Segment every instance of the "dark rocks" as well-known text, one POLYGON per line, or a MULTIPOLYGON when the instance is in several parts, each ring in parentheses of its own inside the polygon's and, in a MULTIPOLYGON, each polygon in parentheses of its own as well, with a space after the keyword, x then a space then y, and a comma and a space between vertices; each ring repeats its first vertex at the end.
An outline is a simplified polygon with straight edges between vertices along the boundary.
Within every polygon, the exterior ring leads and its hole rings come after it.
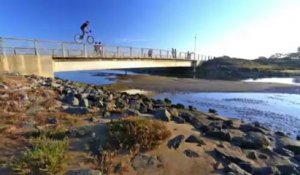
POLYGON ((299 167, 294 166, 290 165, 281 165, 276 167, 278 168, 278 169, 282 175, 300 175, 300 172, 299 167))
POLYGON ((224 141, 231 141, 231 136, 229 132, 225 130, 222 130, 218 131, 209 131, 205 133, 205 136, 211 138, 224 141))
POLYGON ((88 109, 83 107, 78 107, 66 106, 64 107, 63 107, 65 112, 66 112, 70 114, 79 114, 77 115, 82 114, 86 114, 88 111, 88 109))
POLYGON ((241 168, 236 164, 235 163, 231 163, 224 168, 224 172, 227 173, 231 172, 236 174, 239 175, 251 175, 251 174, 241 168))
POLYGON ((256 160, 258 159, 258 156, 256 151, 251 151, 247 153, 247 156, 249 159, 256 160))
POLYGON ((167 111, 169 110, 164 109, 160 109, 156 111, 154 115, 155 115, 155 118, 165 121, 167 121, 167 122, 171 120, 171 114, 167 111))
POLYGON ((208 112, 213 114, 217 114, 217 110, 210 108, 209 108, 208 112))
POLYGON ((251 131, 254 132, 259 132, 263 134, 265 134, 268 132, 264 129, 259 127, 257 127, 252 124, 244 124, 242 125, 241 125, 239 129, 242 131, 246 133, 251 131))
POLYGON ((267 167, 255 168, 253 172, 253 175, 279 175, 280 173, 279 171, 276 167, 268 166, 267 167))
POLYGON ((201 136, 191 135, 185 140, 185 142, 192 143, 197 143, 199 147, 200 146, 205 145, 205 142, 199 137, 201 136))
POLYGON ((179 124, 181 124, 185 123, 185 120, 180 117, 173 117, 172 120, 179 124))
POLYGON ((199 154, 194 151, 190 150, 191 149, 186 149, 185 151, 184 149, 184 153, 187 157, 194 158, 199 157, 199 154))
POLYGON ((275 148, 273 151, 281 155, 289 157, 293 157, 294 155, 295 154, 291 151, 287 149, 280 147, 279 148, 275 148))
POLYGON ((283 132, 279 131, 277 131, 276 130, 275 135, 283 137, 284 136, 286 136, 283 132))
POLYGON ((184 135, 179 135, 177 136, 172 139, 168 141, 167 145, 171 150, 171 148, 176 149, 180 146, 181 143, 184 139, 185 138, 184 135))
POLYGON ((57 124, 58 122, 58 120, 56 118, 52 117, 48 117, 47 119, 47 123, 52 124, 57 124))
POLYGON ((296 155, 300 154, 300 141, 294 140, 290 138, 286 137, 284 137, 279 140, 280 145, 289 150, 293 152, 294 152, 295 156, 296 155))
POLYGON ((300 135, 299 133, 296 137, 296 140, 300 141, 300 135))
POLYGON ((251 149, 259 149, 268 146, 270 141, 261 133, 257 132, 248 132, 245 137, 237 137, 233 138, 233 143, 236 145, 242 147, 240 148, 251 149))
POLYGON ((139 154, 135 156, 132 162, 132 167, 133 165, 134 169, 138 170, 143 169, 149 169, 158 168, 162 166, 162 162, 156 157, 145 154, 139 154))
POLYGON ((232 162, 237 164, 248 163, 246 159, 243 158, 234 151, 227 148, 215 148, 215 150, 216 156, 220 158, 220 159, 224 159, 224 157, 227 161, 232 162))
POLYGON ((185 107, 183 104, 179 103, 175 105, 175 108, 180 109, 184 109, 185 107))
POLYGON ((192 121, 194 117, 194 115, 191 115, 193 114, 186 112, 184 112, 180 114, 180 118, 181 117, 187 122, 192 124, 192 121))

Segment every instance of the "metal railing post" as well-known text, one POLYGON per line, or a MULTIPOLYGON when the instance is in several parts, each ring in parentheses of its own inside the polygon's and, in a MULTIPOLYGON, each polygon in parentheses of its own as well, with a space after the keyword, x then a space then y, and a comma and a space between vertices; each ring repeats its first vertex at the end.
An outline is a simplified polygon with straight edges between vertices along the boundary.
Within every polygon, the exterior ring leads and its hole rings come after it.
POLYGON ((131 46, 130 48, 130 58, 132 58, 133 57, 132 48, 131 46))
POLYGON ((145 49, 141 48, 141 58, 143 58, 143 54, 144 50, 145 49))
POLYGON ((35 40, 34 41, 35 55, 38 56, 39 55, 38 48, 38 42, 39 41, 35 40))
POLYGON ((0 47, 2 50, 2 55, 5 56, 5 51, 3 38, 1 36, 0 38, 0 47))
POLYGON ((159 50, 160 58, 162 58, 162 50, 161 49, 159 50))
POLYGON ((65 44, 63 43, 61 43, 62 47, 62 56, 65 57, 66 57, 65 44))
POLYGON ((84 46, 84 57, 88 57, 87 51, 87 47, 85 43, 83 46, 84 46))
POLYGON ((116 57, 119 57, 119 46, 117 46, 117 53, 116 57))
POLYGON ((102 46, 102 52, 101 56, 104 57, 105 57, 105 48, 106 47, 102 46))

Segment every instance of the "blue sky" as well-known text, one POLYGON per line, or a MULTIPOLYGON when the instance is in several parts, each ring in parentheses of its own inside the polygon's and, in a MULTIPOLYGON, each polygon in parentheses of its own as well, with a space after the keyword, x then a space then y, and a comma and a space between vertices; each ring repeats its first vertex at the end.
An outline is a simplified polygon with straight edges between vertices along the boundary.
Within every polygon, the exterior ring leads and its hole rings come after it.
POLYGON ((79 32, 79 27, 84 20, 90 20, 92 32, 96 39, 106 44, 161 48, 167 49, 176 48, 183 51, 194 50, 194 35, 197 34, 197 52, 212 55, 227 55, 248 58, 254 58, 261 55, 268 56, 273 53, 294 51, 300 44, 300 39, 296 32, 300 30, 299 23, 300 4, 299 0, 177 0, 71 0, 0 0, 0 37, 14 37, 72 41, 75 34, 79 32))

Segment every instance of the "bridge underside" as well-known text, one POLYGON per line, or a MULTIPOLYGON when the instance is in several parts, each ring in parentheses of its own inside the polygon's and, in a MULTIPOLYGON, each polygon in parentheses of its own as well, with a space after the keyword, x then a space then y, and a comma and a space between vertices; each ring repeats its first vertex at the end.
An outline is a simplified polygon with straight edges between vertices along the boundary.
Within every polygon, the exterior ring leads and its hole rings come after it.
POLYGON ((0 71, 17 72, 26 75, 33 74, 48 77, 54 77, 54 72, 73 71, 94 70, 117 69, 144 68, 169 67, 191 67, 196 62, 192 60, 173 59, 143 58, 85 58, 73 57, 64 58, 48 56, 21 55, 20 55, 13 56, 0 56, 0 71))
POLYGON ((185 60, 163 59, 155 59, 127 58, 91 58, 93 59, 87 58, 67 58, 69 59, 61 58, 54 58, 53 64, 54 70, 55 72, 68 71, 92 70, 118 69, 142 68, 147 68, 170 67, 191 67, 193 61, 189 60, 185 60))

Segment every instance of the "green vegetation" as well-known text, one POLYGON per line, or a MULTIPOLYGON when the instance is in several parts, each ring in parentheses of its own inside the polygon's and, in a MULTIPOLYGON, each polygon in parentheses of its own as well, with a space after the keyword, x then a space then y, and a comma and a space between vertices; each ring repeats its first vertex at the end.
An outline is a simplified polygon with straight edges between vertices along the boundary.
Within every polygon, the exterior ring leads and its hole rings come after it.
POLYGON ((151 150, 157 146, 162 141, 169 137, 170 133, 162 122, 156 120, 144 119, 146 118, 128 117, 130 118, 123 119, 109 123, 109 135, 113 142, 116 143, 119 148, 126 149, 130 150, 137 149, 137 151, 144 151, 151 150))
POLYGON ((37 138, 40 137, 45 137, 51 139, 61 140, 67 137, 66 130, 66 129, 61 127, 59 128, 53 128, 40 130, 36 130, 26 133, 26 136, 29 137, 37 138))
POLYGON ((66 139, 60 141, 58 140, 52 140, 48 138, 44 137, 40 137, 35 139, 31 141, 32 146, 26 149, 20 157, 15 158, 12 162, 11 167, 16 173, 21 174, 47 175, 62 174, 67 160, 67 155, 66 155, 69 145, 69 141, 66 139))

